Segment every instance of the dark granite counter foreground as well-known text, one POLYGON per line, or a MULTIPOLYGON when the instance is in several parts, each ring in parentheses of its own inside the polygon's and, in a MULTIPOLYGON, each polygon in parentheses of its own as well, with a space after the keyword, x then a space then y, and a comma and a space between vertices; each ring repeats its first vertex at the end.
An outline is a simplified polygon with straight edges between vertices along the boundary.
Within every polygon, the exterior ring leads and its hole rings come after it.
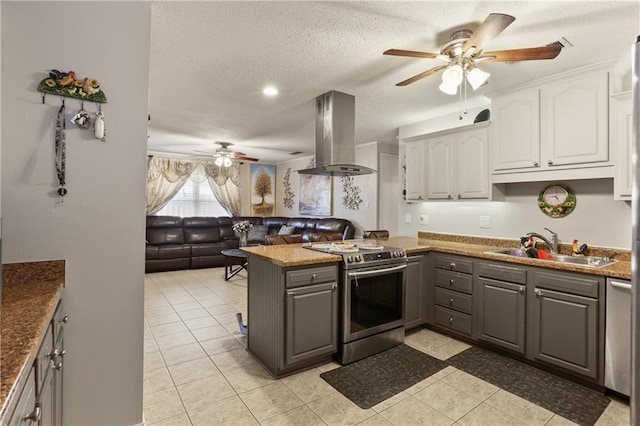
POLYGON ((18 392, 26 379, 25 366, 30 366, 34 361, 40 344, 60 299, 65 277, 65 260, 48 261, 2 264, 2 292, 0 354, 0 419, 7 415, 8 403, 18 396, 13 394, 18 392))

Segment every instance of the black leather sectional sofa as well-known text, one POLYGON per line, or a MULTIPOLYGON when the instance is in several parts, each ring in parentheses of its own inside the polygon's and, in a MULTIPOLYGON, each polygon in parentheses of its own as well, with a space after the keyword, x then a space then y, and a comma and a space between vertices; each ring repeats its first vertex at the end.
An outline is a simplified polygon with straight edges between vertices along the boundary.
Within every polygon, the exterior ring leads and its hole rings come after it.
POLYGON ((246 219, 254 225, 262 225, 263 234, 255 233, 253 240, 249 239, 248 244, 264 244, 264 233, 268 235, 277 234, 283 225, 294 228, 293 233, 303 235, 303 241, 310 241, 312 233, 323 232, 331 233, 340 232, 344 239, 352 239, 356 229, 349 220, 336 218, 324 218, 252 217, 194 217, 182 218, 174 216, 147 216, 146 225, 146 241, 145 272, 151 272, 224 266, 224 257, 220 251, 231 248, 238 248, 239 241, 232 228, 233 224, 246 219))

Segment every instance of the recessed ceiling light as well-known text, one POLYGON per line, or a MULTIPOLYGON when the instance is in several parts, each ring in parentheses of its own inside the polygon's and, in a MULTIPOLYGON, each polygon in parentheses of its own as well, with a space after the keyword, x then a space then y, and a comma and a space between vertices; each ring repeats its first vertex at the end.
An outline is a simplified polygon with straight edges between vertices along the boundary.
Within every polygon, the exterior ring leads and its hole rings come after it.
POLYGON ((267 96, 274 96, 278 94, 278 90, 274 87, 272 86, 268 86, 263 89, 263 94, 267 96))

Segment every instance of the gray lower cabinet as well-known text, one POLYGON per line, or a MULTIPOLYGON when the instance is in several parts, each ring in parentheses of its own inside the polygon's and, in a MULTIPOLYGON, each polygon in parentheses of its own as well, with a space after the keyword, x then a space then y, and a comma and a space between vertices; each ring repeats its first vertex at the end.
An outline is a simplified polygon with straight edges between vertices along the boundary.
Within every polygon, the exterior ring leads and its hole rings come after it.
POLYGON ((304 286, 287 290, 286 309, 286 347, 285 364, 293 364, 319 356, 336 352, 337 348, 337 312, 338 308, 337 289, 337 281, 333 281, 327 283, 315 285, 304 286))
POLYGON ((277 265, 266 259, 250 254, 248 261, 248 350, 257 357, 274 377, 281 377, 314 365, 329 361, 338 348, 338 263, 292 267, 284 267, 277 265))
POLYGON ((601 363, 603 357, 600 339, 599 303, 597 298, 567 293, 573 288, 573 292, 590 293, 597 295, 600 279, 583 278, 562 274, 538 273, 532 306, 533 319, 532 328, 532 355, 534 359, 595 379, 602 378, 601 363), (559 287, 566 291, 559 291, 548 289, 559 287))
POLYGON ((26 426, 37 425, 41 415, 41 407, 36 404, 36 392, 35 371, 35 367, 32 367, 26 383, 23 389, 13 413, 7 424, 9 426, 26 426))
POLYGON ((526 272, 524 268, 513 267, 495 263, 479 262, 479 275, 477 279, 478 319, 478 339, 497 345, 523 355, 525 354, 526 295, 526 272))
POLYGON ((434 276, 435 290, 434 325, 449 331, 467 336, 471 336, 473 332, 472 309, 473 301, 472 297, 473 289, 473 261, 468 258, 458 256, 435 254, 435 272, 434 276))
POLYGON ((63 335, 64 325, 68 322, 68 318, 64 314, 62 301, 60 301, 46 331, 27 380, 7 425, 57 426, 62 425, 62 359, 64 355, 63 335))
POLYGON ((408 260, 406 276, 405 297, 405 329, 409 329, 418 326, 423 325, 426 321, 426 278, 424 270, 426 262, 425 256, 410 256, 408 260))

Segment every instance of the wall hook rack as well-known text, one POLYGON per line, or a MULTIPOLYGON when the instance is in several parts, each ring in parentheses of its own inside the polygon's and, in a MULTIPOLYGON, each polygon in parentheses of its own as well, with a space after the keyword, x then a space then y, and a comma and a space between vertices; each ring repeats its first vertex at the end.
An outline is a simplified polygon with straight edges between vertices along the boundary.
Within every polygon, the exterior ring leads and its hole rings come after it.
POLYGON ((87 78, 81 79, 77 77, 74 71, 63 72, 54 69, 49 72, 49 77, 43 79, 38 85, 37 90, 42 93, 42 102, 45 103, 45 98, 47 94, 55 95, 65 97, 69 97, 101 104, 108 102, 105 93, 100 89, 100 85, 97 79, 91 78, 87 78))

